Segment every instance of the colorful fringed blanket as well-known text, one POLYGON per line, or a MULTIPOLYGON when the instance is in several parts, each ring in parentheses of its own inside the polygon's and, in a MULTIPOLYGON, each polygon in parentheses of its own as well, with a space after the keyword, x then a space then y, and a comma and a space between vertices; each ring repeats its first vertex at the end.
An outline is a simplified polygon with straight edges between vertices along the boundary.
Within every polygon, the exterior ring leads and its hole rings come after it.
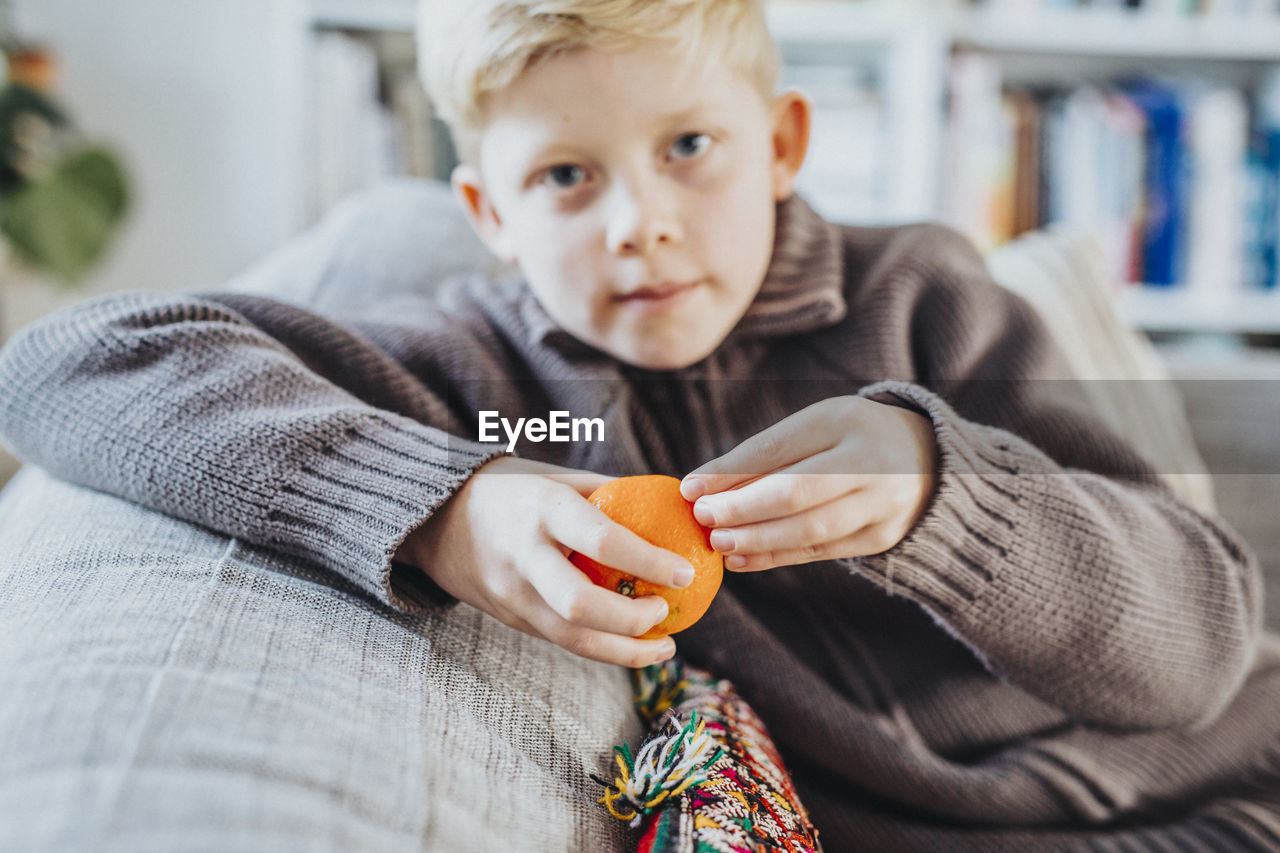
POLYGON ((763 850, 814 853, 822 848, 777 750, 760 719, 728 681, 715 679, 708 673, 676 660, 634 671, 635 708, 651 729, 644 742, 633 755, 628 745, 615 746, 617 775, 612 784, 593 776, 607 789, 600 801, 614 816, 642 829, 638 853, 755 853, 763 850))

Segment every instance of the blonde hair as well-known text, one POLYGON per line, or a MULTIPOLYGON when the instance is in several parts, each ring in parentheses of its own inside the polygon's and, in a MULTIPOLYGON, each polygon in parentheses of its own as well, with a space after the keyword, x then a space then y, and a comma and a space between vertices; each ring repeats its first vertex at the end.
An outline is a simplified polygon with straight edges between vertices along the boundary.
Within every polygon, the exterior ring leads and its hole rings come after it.
POLYGON ((419 75, 438 115, 449 125, 460 154, 469 161, 485 120, 485 96, 505 88, 535 64, 547 58, 585 48, 622 53, 651 40, 671 40, 686 56, 723 59, 731 69, 746 77, 767 100, 773 96, 780 62, 778 52, 766 26, 763 0, 421 0, 418 21, 419 75))

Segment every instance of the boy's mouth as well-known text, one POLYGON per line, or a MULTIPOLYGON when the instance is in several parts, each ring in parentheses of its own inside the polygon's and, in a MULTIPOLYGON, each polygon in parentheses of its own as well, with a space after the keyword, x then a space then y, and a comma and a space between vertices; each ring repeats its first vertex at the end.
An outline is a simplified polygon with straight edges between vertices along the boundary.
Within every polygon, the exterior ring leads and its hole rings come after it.
POLYGON ((614 297, 616 301, 625 302, 658 303, 673 300, 680 295, 697 287, 700 281, 682 282, 662 282, 642 286, 628 292, 619 294, 614 297))

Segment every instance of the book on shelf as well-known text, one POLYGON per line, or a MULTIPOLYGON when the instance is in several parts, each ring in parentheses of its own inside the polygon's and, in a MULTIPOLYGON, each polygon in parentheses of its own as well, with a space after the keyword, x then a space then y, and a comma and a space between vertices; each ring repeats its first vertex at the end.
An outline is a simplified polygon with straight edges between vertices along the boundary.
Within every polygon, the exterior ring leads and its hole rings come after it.
POLYGON ((431 178, 436 176, 438 155, 434 129, 433 111, 420 80, 412 68, 402 69, 397 70, 390 75, 388 90, 395 137, 398 170, 410 176, 431 178))
POLYGON ((954 55, 950 79, 942 218, 987 249, 1025 231, 1051 223, 1067 223, 1094 233, 1114 282, 1197 291, 1201 304, 1225 303, 1242 289, 1277 288, 1280 226, 1280 68, 1274 73, 1267 107, 1250 107, 1245 91, 1195 78, 1137 79, 1060 89, 1024 90, 1006 85, 995 56, 962 50, 954 55))
POLYGON ((1016 111, 1003 97, 1000 65, 993 57, 980 52, 962 51, 954 55, 949 71, 948 125, 944 153, 944 173, 947 178, 943 193, 942 219, 964 232, 982 249, 990 249, 1014 236, 1018 140, 1016 111))
POLYGON ((435 116, 415 69, 412 37, 404 33, 354 34, 335 29, 318 32, 315 50, 317 93, 315 215, 322 214, 343 198, 395 175, 446 179, 457 161, 446 126, 435 116))
POLYGON ((1041 110, 1035 99, 1026 91, 1014 90, 1006 94, 1006 104, 1013 121, 1014 152, 1012 236, 1034 229, 1039 225, 1042 165, 1040 156, 1041 110))
POLYGON ((784 88, 793 88, 805 93, 812 105, 812 124, 805 164, 797 178, 796 190, 827 218, 839 222, 877 222, 887 207, 887 196, 885 160, 890 154, 886 141, 885 114, 880 88, 863 68, 847 64, 791 63, 783 67, 781 83, 784 88))
POLYGON ((1187 188, 1187 251, 1185 267, 1180 271, 1181 279, 1191 288, 1209 293, 1236 290, 1244 280, 1245 199, 1244 186, 1248 144, 1248 107, 1245 95, 1238 89, 1194 82, 1186 85, 1182 93, 1187 106, 1189 120, 1187 138, 1191 180, 1187 188))
POLYGON ((1180 283, 1186 248, 1186 215, 1188 166, 1185 139, 1185 106, 1174 88, 1156 81, 1142 80, 1127 82, 1122 90, 1145 115, 1146 127, 1142 278, 1138 280, 1149 286, 1168 287, 1180 283))
POLYGON ((1042 223, 1064 222, 1094 233, 1101 246, 1109 275, 1115 282, 1141 281, 1144 252, 1141 232, 1144 213, 1143 172, 1146 123, 1143 113, 1124 95, 1103 87, 1084 86, 1045 101, 1042 141, 1047 199, 1042 208, 1042 223))
POLYGON ((377 52, 369 43, 341 32, 322 32, 317 34, 315 53, 316 90, 318 99, 315 138, 317 170, 314 209, 317 217, 345 197, 397 172, 398 166, 394 153, 394 131, 391 116, 378 99, 379 75, 377 52))
POLYGON ((1251 139, 1249 159, 1245 186, 1246 220, 1244 272, 1246 282, 1250 287, 1272 289, 1280 288, 1280 127, 1256 129, 1251 139))
POLYGON ((1256 121, 1250 135, 1244 192, 1246 209, 1244 262, 1246 282, 1253 287, 1280 289, 1280 67, 1275 67, 1258 90, 1255 109, 1256 121))

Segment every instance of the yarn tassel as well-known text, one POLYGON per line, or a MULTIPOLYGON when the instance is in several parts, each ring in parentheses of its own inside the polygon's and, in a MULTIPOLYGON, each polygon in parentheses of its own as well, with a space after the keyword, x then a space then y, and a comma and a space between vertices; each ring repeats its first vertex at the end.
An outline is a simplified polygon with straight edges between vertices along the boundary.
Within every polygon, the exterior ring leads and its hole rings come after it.
POLYGON ((633 759, 628 745, 614 746, 615 758, 619 773, 612 785, 593 775, 592 779, 605 786, 605 794, 599 800, 615 818, 629 821, 632 827, 639 827, 643 817, 659 807, 667 800, 708 781, 710 769, 724 753, 724 747, 705 731, 705 723, 694 711, 689 722, 681 727, 675 713, 671 712, 665 718, 659 732, 644 743, 633 759))
POLYGON ((682 677, 683 667, 679 660, 673 659, 660 664, 654 664, 642 669, 633 670, 633 685, 635 689, 633 704, 637 711, 645 722, 651 725, 678 702, 689 685, 689 681, 682 677))

